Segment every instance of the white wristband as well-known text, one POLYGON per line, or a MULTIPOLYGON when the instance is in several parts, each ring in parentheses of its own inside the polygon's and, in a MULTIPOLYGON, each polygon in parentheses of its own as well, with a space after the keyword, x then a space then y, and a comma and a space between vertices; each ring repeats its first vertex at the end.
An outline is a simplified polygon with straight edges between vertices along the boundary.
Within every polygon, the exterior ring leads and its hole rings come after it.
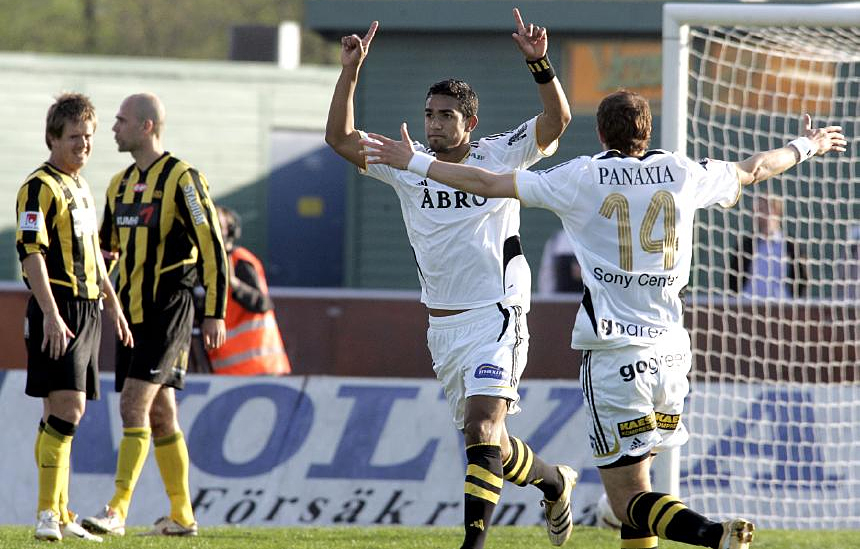
POLYGON ((423 177, 427 177, 430 166, 435 159, 433 156, 423 152, 415 151, 407 167, 407 170, 423 177))
POLYGON ((818 151, 818 147, 807 137, 803 136, 789 142, 788 145, 793 147, 798 151, 799 155, 798 164, 801 163, 815 155, 818 151))

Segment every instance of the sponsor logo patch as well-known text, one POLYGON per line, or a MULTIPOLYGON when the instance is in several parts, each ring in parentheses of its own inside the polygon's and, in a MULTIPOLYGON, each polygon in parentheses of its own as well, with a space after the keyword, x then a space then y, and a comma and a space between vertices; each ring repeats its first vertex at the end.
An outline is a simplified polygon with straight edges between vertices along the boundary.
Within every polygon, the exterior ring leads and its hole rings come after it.
POLYGON ((196 193, 192 185, 187 185, 182 188, 182 191, 186 199, 194 224, 199 225, 207 223, 204 215, 203 210, 196 193))
POLYGON ((508 140, 507 145, 511 146, 518 141, 526 137, 526 131, 527 125, 524 123, 518 128, 508 140))
POLYGON ((654 414, 650 414, 629 421, 619 422, 618 424, 619 433, 621 437, 628 437, 655 430, 657 426, 654 414))
POLYGON ((679 423, 680 419, 680 414, 669 414, 655 413, 656 419, 657 427, 661 429, 672 430, 676 429, 679 423))
POLYGON ((97 232, 97 223, 96 210, 92 207, 86 208, 79 208, 71 212, 75 236, 80 237, 87 235, 94 234, 97 232))
POLYGON ((491 364, 483 364, 478 366, 473 377, 478 378, 484 378, 501 380, 503 376, 503 372, 498 366, 491 364))
POLYGON ((116 205, 115 222, 118 227, 146 227, 153 228, 158 227, 160 218, 160 203, 142 204, 137 203, 125 204, 120 203, 116 205))
POLYGON ((41 231, 44 227, 44 217, 41 211, 26 211, 21 213, 19 221, 19 229, 22 231, 41 231))
POLYGON ((133 187, 133 191, 136 193, 146 192, 145 191, 148 185, 144 182, 140 183, 136 183, 133 187))

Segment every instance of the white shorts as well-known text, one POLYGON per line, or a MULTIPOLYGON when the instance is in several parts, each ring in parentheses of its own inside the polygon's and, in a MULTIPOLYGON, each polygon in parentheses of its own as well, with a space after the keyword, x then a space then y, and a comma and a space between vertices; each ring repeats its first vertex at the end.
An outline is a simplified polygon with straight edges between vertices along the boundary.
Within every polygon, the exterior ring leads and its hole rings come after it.
POLYGON ((688 376, 691 366, 691 348, 688 334, 684 331, 663 338, 656 344, 648 347, 630 346, 615 349, 583 351, 580 379, 584 398, 590 421, 589 437, 596 466, 610 465, 625 455, 634 457, 682 445, 689 439, 688 433, 681 419, 685 399, 689 390, 688 376))
POLYGON ((518 406, 519 396, 517 389, 521 375, 526 363, 529 336, 525 314, 520 306, 513 305, 505 307, 496 304, 445 317, 429 317, 428 345, 433 361, 433 368, 437 378, 443 386, 455 426, 462 430, 464 426, 466 399, 474 395, 483 395, 508 399, 508 414, 515 414, 521 410, 518 406))

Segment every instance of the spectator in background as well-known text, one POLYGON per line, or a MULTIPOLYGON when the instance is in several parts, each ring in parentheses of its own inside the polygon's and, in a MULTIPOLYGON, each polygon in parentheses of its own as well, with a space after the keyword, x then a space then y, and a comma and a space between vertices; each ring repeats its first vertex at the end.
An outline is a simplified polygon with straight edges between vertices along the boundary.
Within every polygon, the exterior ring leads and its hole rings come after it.
POLYGON ((217 210, 223 239, 228 258, 230 292, 228 294, 227 311, 225 319, 227 332, 225 342, 220 348, 207 350, 213 373, 228 375, 284 375, 291 373, 291 365, 285 350, 274 312, 274 306, 269 294, 262 263, 254 254, 244 247, 236 246, 236 242, 241 236, 241 220, 234 211, 218 205, 217 210))
POLYGON ((733 253, 730 263, 729 280, 730 288, 747 297, 766 298, 796 298, 805 296, 808 282, 807 270, 799 246, 793 241, 785 237, 782 229, 784 204, 780 197, 755 197, 753 213, 753 235, 743 235, 739 253, 733 253))
POLYGON ((582 277, 581 268, 576 258, 571 241, 565 234, 562 228, 548 239, 544 247, 538 278, 538 292, 542 294, 555 293, 582 293, 584 288, 582 277))
POLYGON ((80 173, 90 157, 97 122, 95 110, 89 99, 81 94, 64 94, 48 109, 45 140, 50 153, 49 159, 28 176, 18 193, 16 207, 17 219, 16 245, 26 283, 32 294, 28 302, 24 326, 27 360, 26 394, 43 400, 43 412, 35 442, 35 454, 38 470, 38 501, 35 539, 57 542, 65 537, 101 542, 102 538, 90 534, 75 522, 75 515, 67 508, 72 440, 85 411, 86 399, 97 400, 99 396, 98 359, 101 335, 101 306, 103 298, 123 345, 132 345, 132 335, 109 280, 99 247, 95 205, 89 186, 80 173))

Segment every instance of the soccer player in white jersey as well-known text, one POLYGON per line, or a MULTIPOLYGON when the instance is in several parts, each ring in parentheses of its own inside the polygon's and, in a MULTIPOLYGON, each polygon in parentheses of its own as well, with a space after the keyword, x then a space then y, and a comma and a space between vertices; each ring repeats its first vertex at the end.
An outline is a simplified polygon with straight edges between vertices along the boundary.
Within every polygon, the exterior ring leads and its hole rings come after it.
MULTIPOLYGON (((354 128, 353 99, 359 71, 378 26, 374 21, 364 38, 354 35, 342 38, 342 71, 333 93, 326 131, 327 144, 367 175, 391 185, 399 197, 407 233, 415 255, 422 292, 421 297, 429 312, 428 344, 437 378, 443 385, 455 425, 464 432, 467 461, 464 502, 464 549, 482 548, 505 479, 523 487, 532 483, 544 493, 544 512, 551 544, 559 546, 568 539, 572 530, 570 498, 577 474, 569 467, 547 465, 524 442, 507 434, 505 416, 519 411, 517 386, 525 364, 529 337, 525 317, 530 305, 530 272, 521 250, 519 235, 519 201, 507 199, 487 199, 466 193, 406 170, 365 162, 361 140, 366 134, 354 128)), ((510 131, 470 142, 471 133, 477 125, 478 97, 466 82, 446 79, 430 87, 424 107, 427 145, 415 144, 432 158, 499 171, 527 168, 554 151, 571 115, 567 100, 547 58, 547 29, 523 22, 518 10, 513 10, 518 30, 512 35, 536 81, 544 111, 510 131)))
POLYGON ((580 378, 591 423, 589 436, 595 459, 614 514, 622 521, 621 548, 655 548, 659 538, 718 549, 745 549, 753 539, 753 524, 741 518, 717 523, 687 508, 676 496, 653 492, 648 475, 654 453, 684 444, 689 437, 681 418, 691 364, 690 338, 683 326, 681 291, 688 283, 692 251, 693 225, 695 210, 715 204, 731 208, 738 200, 742 186, 774 176, 809 158, 832 151, 845 152, 846 141, 837 125, 812 130, 810 116, 804 118, 804 135, 780 148, 762 152, 737 162, 707 160, 697 163, 681 154, 658 149, 647 150, 651 134, 651 114, 647 101, 638 94, 624 90, 606 96, 597 110, 597 132, 605 151, 591 157, 580 157, 539 172, 519 170, 498 175, 479 168, 436 161, 413 149, 404 123, 400 142, 374 134, 367 140, 369 161, 408 168, 476 196, 519 198, 525 205, 549 209, 558 215, 582 266, 585 290, 573 330, 572 346, 583 351, 580 378))

